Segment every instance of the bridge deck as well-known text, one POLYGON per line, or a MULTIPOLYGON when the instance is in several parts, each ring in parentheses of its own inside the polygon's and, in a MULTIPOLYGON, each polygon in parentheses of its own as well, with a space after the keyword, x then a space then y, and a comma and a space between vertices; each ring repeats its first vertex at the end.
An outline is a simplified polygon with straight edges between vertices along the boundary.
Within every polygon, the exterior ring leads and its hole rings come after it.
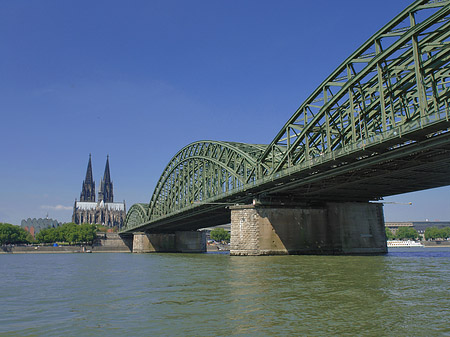
POLYGON ((225 208, 226 204, 250 203, 255 199, 267 204, 283 204, 312 205, 329 201, 359 201, 363 202, 379 200, 386 196, 450 185, 450 1, 417 0, 377 32, 341 64, 302 104, 282 128, 269 145, 258 145, 211 141, 195 142, 181 149, 172 159, 162 174, 148 205, 133 205, 127 216, 127 226, 123 233, 137 230, 158 231, 191 230, 230 222, 230 212, 225 208))

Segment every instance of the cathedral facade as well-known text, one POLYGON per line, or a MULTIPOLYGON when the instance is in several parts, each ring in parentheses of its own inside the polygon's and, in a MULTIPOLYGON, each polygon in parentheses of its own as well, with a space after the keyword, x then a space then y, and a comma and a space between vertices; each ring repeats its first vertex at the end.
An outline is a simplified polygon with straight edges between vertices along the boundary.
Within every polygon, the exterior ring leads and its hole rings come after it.
POLYGON ((91 155, 90 155, 85 179, 83 182, 80 197, 80 201, 75 200, 72 218, 72 222, 79 224, 86 223, 103 225, 109 227, 116 227, 119 229, 124 225, 126 214, 126 208, 125 201, 121 202, 114 202, 113 193, 113 184, 110 177, 109 160, 109 155, 107 159, 103 178, 100 183, 100 188, 98 194, 98 201, 95 200, 95 182, 93 179, 91 159, 91 155))

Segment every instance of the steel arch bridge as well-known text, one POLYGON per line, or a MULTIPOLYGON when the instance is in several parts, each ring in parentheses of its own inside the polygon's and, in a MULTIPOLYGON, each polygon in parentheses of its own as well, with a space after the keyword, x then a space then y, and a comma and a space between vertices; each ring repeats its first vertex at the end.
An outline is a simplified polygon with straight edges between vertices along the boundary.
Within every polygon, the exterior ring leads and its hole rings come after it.
POLYGON ((124 233, 142 229, 148 230, 169 231, 179 228, 194 229, 216 224, 229 222, 229 212, 224 210, 224 204, 250 202, 256 198, 271 200, 289 200, 308 203, 324 200, 368 201, 380 199, 384 196, 441 186, 450 185, 450 110, 449 105, 450 83, 450 1, 419 1, 414 2, 376 33, 350 56, 308 97, 277 134, 269 145, 258 145, 212 141, 195 142, 185 147, 174 156, 161 175, 149 204, 135 204, 128 211, 124 233))

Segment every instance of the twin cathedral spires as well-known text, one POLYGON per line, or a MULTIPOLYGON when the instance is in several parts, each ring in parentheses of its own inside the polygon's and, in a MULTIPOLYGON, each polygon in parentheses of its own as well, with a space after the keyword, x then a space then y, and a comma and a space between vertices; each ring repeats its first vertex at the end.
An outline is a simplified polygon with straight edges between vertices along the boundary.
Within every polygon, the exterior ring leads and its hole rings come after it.
MULTIPOLYGON (((99 202, 103 201, 105 203, 113 203, 113 183, 111 182, 109 164, 109 156, 108 154, 105 169, 103 179, 101 180, 100 187, 98 194, 98 200, 99 202)), ((80 196, 80 202, 95 202, 95 183, 93 179, 91 159, 91 154, 90 154, 87 168, 86 177, 82 185, 82 190, 80 196)))
POLYGON ((94 224, 100 224, 104 226, 120 229, 124 224, 126 216, 126 208, 125 201, 121 202, 114 202, 113 197, 113 185, 111 181, 109 163, 109 155, 107 159, 103 178, 100 183, 100 188, 98 192, 98 203, 95 199, 95 183, 93 177, 92 170, 91 155, 89 155, 89 160, 85 179, 82 185, 82 190, 80 196, 80 201, 75 200, 72 218, 72 222, 79 224, 85 223, 94 224))

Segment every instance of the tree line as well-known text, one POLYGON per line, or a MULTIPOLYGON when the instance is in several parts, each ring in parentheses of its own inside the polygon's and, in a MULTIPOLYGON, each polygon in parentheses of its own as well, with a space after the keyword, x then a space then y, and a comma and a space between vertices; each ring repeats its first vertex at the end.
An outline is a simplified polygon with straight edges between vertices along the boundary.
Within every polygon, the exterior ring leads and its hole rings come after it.
POLYGON ((229 242, 230 240, 230 233, 221 227, 213 229, 210 233, 210 237, 217 242, 223 242, 221 241, 229 242))
POLYGON ((65 242, 70 244, 83 243, 92 243, 96 236, 97 230, 96 226, 91 224, 84 224, 78 225, 74 223, 67 223, 55 228, 47 228, 42 230, 38 233, 35 236, 36 241, 41 243, 65 242))
MULTIPOLYGON (((415 240, 420 238, 420 236, 414 228, 410 227, 399 227, 395 234, 388 228, 386 226, 386 236, 388 240, 395 240, 393 239, 402 240, 406 240, 408 239, 415 240)), ((450 238, 450 227, 439 228, 435 227, 429 227, 425 229, 424 236, 424 240, 432 240, 441 239, 445 240, 450 238)))
POLYGON ((98 230, 96 225, 88 224, 84 224, 78 225, 74 223, 67 223, 55 228, 49 228, 43 229, 33 238, 30 233, 21 227, 6 223, 0 223, 0 245, 11 244, 45 243, 53 243, 57 242, 73 244, 82 243, 92 243, 96 236, 97 230, 98 230))
POLYGON ((430 227, 425 230, 424 236, 426 240, 445 239, 446 239, 450 238, 450 227, 439 228, 435 227, 430 227))
POLYGON ((30 233, 29 233, 19 226, 14 225, 6 223, 0 223, 0 245, 13 244, 31 243, 33 239, 30 233))

